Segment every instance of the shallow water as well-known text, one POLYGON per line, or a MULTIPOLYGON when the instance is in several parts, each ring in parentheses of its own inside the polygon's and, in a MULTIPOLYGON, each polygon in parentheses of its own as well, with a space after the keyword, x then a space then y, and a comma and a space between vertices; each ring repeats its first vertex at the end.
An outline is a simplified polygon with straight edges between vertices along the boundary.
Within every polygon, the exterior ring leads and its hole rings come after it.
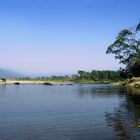
POLYGON ((122 87, 113 85, 109 85, 87 84, 81 86, 77 84, 73 86, 63 85, 48 86, 38 85, 22 85, 18 86, 16 85, 0 86, 0 140, 94 140, 101 140, 136 139, 140 139, 140 130, 137 125, 140 125, 140 96, 137 94, 135 94, 135 90, 126 89, 122 87))

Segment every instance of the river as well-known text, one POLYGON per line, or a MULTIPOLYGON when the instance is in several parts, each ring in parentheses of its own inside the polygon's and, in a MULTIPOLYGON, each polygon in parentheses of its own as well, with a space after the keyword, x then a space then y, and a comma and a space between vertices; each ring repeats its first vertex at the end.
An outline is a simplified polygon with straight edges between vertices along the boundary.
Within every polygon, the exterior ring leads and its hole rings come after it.
POLYGON ((100 84, 84 84, 82 85, 76 84, 72 86, 70 85, 56 85, 52 86, 36 85, 1 85, 0 88, 0 140, 121 140, 127 140, 131 139, 140 140, 140 96, 136 90, 125 88, 121 86, 114 85, 100 84))

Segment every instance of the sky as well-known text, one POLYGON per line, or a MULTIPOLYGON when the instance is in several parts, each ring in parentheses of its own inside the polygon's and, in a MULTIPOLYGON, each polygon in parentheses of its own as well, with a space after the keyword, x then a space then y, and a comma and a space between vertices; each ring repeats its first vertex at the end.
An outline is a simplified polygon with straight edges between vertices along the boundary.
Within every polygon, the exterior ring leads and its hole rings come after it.
POLYGON ((119 65, 119 61, 115 60, 113 55, 108 55, 105 53, 108 45, 112 44, 121 29, 134 27, 139 22, 140 18, 140 0, 0 0, 0 68, 4 68, 13 70, 24 73, 37 74, 68 74, 75 73, 80 70, 90 71, 94 69, 99 70, 116 70, 123 65, 119 65))

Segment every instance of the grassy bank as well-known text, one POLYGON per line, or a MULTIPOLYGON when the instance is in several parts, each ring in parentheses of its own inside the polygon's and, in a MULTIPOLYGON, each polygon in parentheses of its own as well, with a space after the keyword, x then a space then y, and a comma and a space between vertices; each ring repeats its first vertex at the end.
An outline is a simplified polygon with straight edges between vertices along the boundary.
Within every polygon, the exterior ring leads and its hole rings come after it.
POLYGON ((128 86, 133 87, 140 88, 140 77, 133 77, 133 78, 125 80, 122 84, 128 86))

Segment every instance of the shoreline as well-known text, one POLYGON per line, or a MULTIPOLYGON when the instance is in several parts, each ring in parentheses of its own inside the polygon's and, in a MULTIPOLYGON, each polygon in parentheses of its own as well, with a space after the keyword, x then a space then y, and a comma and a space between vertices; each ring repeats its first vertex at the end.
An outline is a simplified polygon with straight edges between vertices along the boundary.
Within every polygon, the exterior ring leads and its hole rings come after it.
POLYGON ((119 85, 131 87, 138 88, 140 88, 140 77, 132 77, 134 78, 123 80, 125 81, 87 81, 89 80, 85 81, 72 81, 64 80, 66 81, 62 80, 19 80, 11 79, 7 79, 6 82, 0 81, 0 85, 36 85, 40 84, 45 85, 66 85, 81 84, 108 84, 119 85))
POLYGON ((85 82, 81 81, 83 82, 79 81, 62 81, 56 80, 50 81, 52 80, 48 81, 50 80, 16 80, 12 79, 14 80, 6 80, 6 82, 2 82, 1 80, 0 85, 35 85, 39 84, 50 85, 48 84, 53 85, 58 85, 56 84, 64 85, 62 84, 66 85, 79 84, 108 84, 121 85, 121 82, 116 81, 118 82, 104 81, 87 81, 85 82))
POLYGON ((73 82, 69 81, 51 81, 47 80, 49 81, 45 80, 6 80, 6 82, 0 82, 0 85, 34 85, 43 84, 41 85, 45 84, 43 85, 48 85, 63 84, 73 84, 73 82))
POLYGON ((128 79, 123 82, 122 85, 135 88, 140 88, 140 77, 133 77, 130 79, 128 79))

